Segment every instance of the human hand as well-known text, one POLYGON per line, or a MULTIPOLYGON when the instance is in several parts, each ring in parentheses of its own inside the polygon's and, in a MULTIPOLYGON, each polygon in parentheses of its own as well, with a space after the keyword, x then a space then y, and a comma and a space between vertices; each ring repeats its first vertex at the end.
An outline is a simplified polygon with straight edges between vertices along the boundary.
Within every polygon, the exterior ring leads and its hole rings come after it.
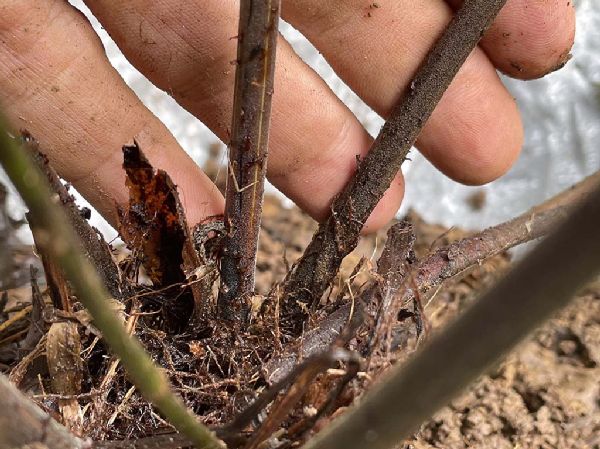
MULTIPOLYGON (((223 198, 211 182, 189 158, 162 123, 146 109, 109 64, 97 36, 85 18, 64 0, 0 0, 0 103, 14 129, 26 128, 37 138, 61 175, 69 181, 114 225, 116 219, 115 203, 127 203, 121 148, 135 138, 153 165, 168 171, 180 189, 190 225, 223 211, 223 198)), ((454 80, 417 141, 418 149, 449 177, 468 184, 483 184, 503 174, 517 157, 522 141, 522 128, 516 104, 497 76, 495 68, 522 79, 539 77, 565 62, 573 40, 575 21, 572 2, 511 0, 454 80)), ((227 141, 232 105, 237 26, 237 2, 230 0, 164 1, 132 0, 128 2, 88 0, 87 4, 132 63, 157 86, 169 93, 183 106, 212 129, 222 140, 227 141)), ((437 37, 441 34, 459 0, 380 0, 376 2, 351 0, 283 0, 282 16, 309 38, 343 79, 366 103, 385 118, 437 37)), ((282 39, 278 46, 268 172, 271 182, 317 220, 325 217, 332 197, 341 190, 356 169, 356 155, 365 155, 372 140, 355 117, 282 39)), ((367 223, 371 231, 385 224, 396 212, 403 196, 403 181, 400 173, 367 223)))

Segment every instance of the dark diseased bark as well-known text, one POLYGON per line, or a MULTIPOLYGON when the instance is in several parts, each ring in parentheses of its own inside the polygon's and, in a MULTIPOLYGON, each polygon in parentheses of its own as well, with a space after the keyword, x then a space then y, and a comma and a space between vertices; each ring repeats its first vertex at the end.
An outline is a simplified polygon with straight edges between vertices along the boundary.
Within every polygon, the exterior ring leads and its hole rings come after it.
POLYGON ((181 206, 173 183, 168 175, 162 170, 155 171, 138 146, 134 145, 123 147, 124 161, 123 166, 127 176, 126 183, 129 190, 129 204, 127 210, 119 210, 119 231, 128 244, 135 250, 139 250, 142 255, 142 263, 154 285, 160 288, 184 282, 186 278, 183 265, 183 249, 186 241, 190 241, 185 218, 180 216, 181 206))
POLYGON ((221 315, 228 319, 243 319, 247 311, 246 300, 253 294, 256 256, 262 209, 264 185, 267 163, 271 102, 273 91, 274 66, 280 9, 280 0, 241 0, 238 39, 238 48, 231 141, 229 147, 229 166, 226 193, 225 225, 227 230, 221 257, 221 285, 218 302, 221 315))
POLYGON ((298 302, 314 308, 338 271, 342 259, 356 247, 363 225, 397 174, 411 147, 445 91, 464 62, 507 0, 466 0, 432 50, 382 129, 366 158, 360 162, 356 174, 342 192, 333 202, 329 218, 321 224, 304 254, 288 275, 284 284, 284 297, 292 313, 301 313, 298 302))
POLYGON ((173 287, 172 291, 177 299, 169 304, 169 307, 162 308, 168 329, 180 329, 187 323, 194 307, 197 312, 204 308, 209 299, 202 296, 199 283, 190 287, 186 285, 189 275, 202 264, 194 247, 183 209, 176 188, 168 174, 161 170, 154 170, 136 143, 133 145, 123 147, 124 159, 123 166, 127 175, 126 182, 129 192, 129 204, 126 210, 119 209, 119 232, 128 245, 141 254, 141 261, 155 287, 160 288, 173 287))

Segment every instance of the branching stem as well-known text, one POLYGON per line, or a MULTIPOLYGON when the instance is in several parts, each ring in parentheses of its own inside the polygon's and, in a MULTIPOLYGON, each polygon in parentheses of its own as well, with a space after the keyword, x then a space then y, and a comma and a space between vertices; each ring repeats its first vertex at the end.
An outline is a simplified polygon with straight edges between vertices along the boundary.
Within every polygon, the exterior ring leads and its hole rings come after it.
POLYGON ((314 307, 338 271, 343 258, 356 247, 363 225, 397 174, 411 147, 445 91, 464 62, 507 0, 466 0, 432 50, 382 129, 366 157, 360 164, 355 175, 339 196, 333 202, 329 218, 321 224, 302 257, 286 278, 284 285, 284 297, 289 305, 301 303, 314 307))
MULTIPOLYGON (((414 299, 415 293, 425 294, 442 284, 445 280, 458 275, 492 257, 514 247, 547 235, 554 229, 600 184, 600 170, 571 187, 515 218, 482 231, 431 252, 426 256, 406 269, 410 275, 390 280, 384 294, 392 297, 385 298, 386 309, 381 312, 389 317, 397 316, 399 310, 414 299)), ((298 360, 308 357, 326 349, 338 336, 346 322, 346 318, 350 313, 352 304, 345 304, 303 335, 303 351, 299 353, 295 346, 274 357, 264 365, 267 372, 288 372, 298 360)), ((402 252, 397 251, 388 258, 398 265, 404 261, 406 255, 402 252)), ((381 282, 375 279, 367 290, 371 290, 381 282)), ((371 307, 367 296, 365 296, 367 310, 371 307)), ((373 341, 371 351, 375 348, 380 341, 373 341)), ((381 265, 378 270, 387 271, 381 265)))
POLYGON ((395 369, 388 380, 374 387, 356 407, 307 444, 303 449, 357 449, 367 447, 374 449, 386 449, 394 447, 409 436, 421 423, 449 401, 541 323, 569 303, 575 292, 600 271, 600 239, 597 234, 600 223, 600 188, 597 187, 584 202, 577 207, 563 224, 510 271, 495 287, 482 297, 440 335, 432 339, 423 350, 404 366, 395 369))

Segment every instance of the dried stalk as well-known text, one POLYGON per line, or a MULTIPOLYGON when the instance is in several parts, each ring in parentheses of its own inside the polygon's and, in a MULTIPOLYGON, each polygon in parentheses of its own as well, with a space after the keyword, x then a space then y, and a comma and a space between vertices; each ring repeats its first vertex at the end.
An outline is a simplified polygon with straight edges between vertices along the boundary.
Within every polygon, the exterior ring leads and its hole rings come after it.
POLYGON ((600 186, 572 212, 569 218, 552 234, 511 270, 505 278, 480 299, 444 332, 432 341, 404 367, 396 368, 389 379, 374 388, 359 405, 306 445, 303 449, 356 449, 366 447, 373 449, 390 449, 408 437, 418 426, 480 375, 535 328, 568 303, 576 291, 600 271, 600 240, 598 233, 600 222, 600 186))
POLYGON ((321 224, 297 265, 288 274, 284 284, 284 296, 289 307, 299 313, 298 302, 314 306, 316 305, 338 271, 342 259, 356 247, 362 227, 398 172, 409 151, 426 122, 457 72, 507 0, 466 0, 428 56, 427 60, 417 73, 408 90, 402 97, 385 124, 365 159, 360 162, 356 173, 344 190, 333 202, 329 218, 321 224))
MULTIPOLYGON (((91 226, 85 217, 84 211, 77 206, 74 198, 63 184, 55 170, 51 167, 47 158, 40 150, 38 142, 27 132, 22 132, 23 146, 28 150, 39 168, 45 176, 57 201, 61 203, 71 225, 82 242, 84 253, 93 264, 103 281, 105 286, 114 298, 122 299, 130 293, 120 289, 126 285, 115 281, 120 279, 118 269, 112 257, 110 248, 97 229, 91 226)), ((55 284, 63 281, 63 276, 48 255, 42 254, 42 260, 45 272, 52 274, 49 284, 55 307, 69 311, 67 286, 55 284), (63 302, 57 300, 62 296, 63 302)), ((35 221, 35 215, 28 218, 37 244, 37 231, 38 225, 35 221)))
POLYGON ((30 282, 32 290, 32 296, 31 300, 32 304, 32 309, 30 317, 30 324, 28 332, 24 340, 20 344, 21 349, 28 352, 34 349, 45 333, 45 324, 44 315, 45 303, 41 291, 37 282, 37 271, 31 264, 30 269, 30 282))
MULTIPOLYGON (((44 275, 47 284, 50 297, 55 308, 68 312, 72 312, 72 305, 70 300, 71 294, 69 286, 61 269, 56 262, 50 258, 47 254, 40 254, 39 256, 42 262, 44 270, 44 275)), ((26 215, 35 244, 37 248, 36 240, 39 238, 38 231, 41 227, 37 226, 34 219, 30 214, 26 215)), ((42 230, 42 239, 44 234, 42 230)))
POLYGON ((0 160, 6 172, 29 208, 37 223, 43 224, 46 235, 38 239, 41 249, 54 257, 61 266, 75 290, 79 299, 93 316, 95 325, 102 331, 104 338, 116 355, 120 357, 131 379, 148 400, 152 402, 177 429, 184 433, 200 448, 215 448, 222 447, 221 443, 208 428, 201 424, 172 391, 166 376, 152 361, 139 342, 128 335, 120 319, 116 316, 107 303, 109 295, 89 260, 82 254, 81 245, 61 208, 52 200, 48 183, 27 152, 5 133, 0 125, 0 160))
POLYGON ((81 357, 81 343, 77 324, 72 322, 57 322, 52 324, 48 332, 46 342, 46 357, 48 369, 51 378, 52 392, 65 397, 58 399, 58 408, 65 426, 77 435, 81 435, 83 424, 83 415, 76 396, 81 393, 81 386, 83 379, 83 361, 81 357))
POLYGON ((8 376, 8 380, 19 388, 24 379, 31 364, 45 351, 46 335, 44 335, 39 341, 35 347, 23 357, 21 359, 11 370, 8 376))
POLYGON ((280 9, 280 0, 241 0, 238 39, 238 48, 231 142, 229 146, 229 167, 226 191, 225 224, 227 232, 221 257, 221 285, 218 302, 221 315, 228 319, 243 319, 247 311, 246 300, 253 294, 255 282, 254 276, 259 232, 260 226, 267 161, 271 103, 274 81, 274 68, 280 9))

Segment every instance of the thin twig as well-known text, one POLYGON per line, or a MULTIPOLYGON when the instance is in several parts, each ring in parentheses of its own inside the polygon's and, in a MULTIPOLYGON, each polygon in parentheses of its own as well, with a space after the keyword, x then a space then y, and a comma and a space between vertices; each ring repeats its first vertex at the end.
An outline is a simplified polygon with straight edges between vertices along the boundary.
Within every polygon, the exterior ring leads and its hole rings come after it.
POLYGON ((201 424, 172 391, 168 379, 162 371, 156 367, 137 339, 128 335, 121 321, 107 304, 109 296, 100 278, 89 261, 82 253, 80 243, 61 208, 52 201, 48 183, 27 152, 5 133, 0 125, 0 162, 38 223, 44 227, 48 237, 37 242, 58 261, 74 288, 79 299, 94 318, 94 323, 102 332, 104 338, 116 355, 120 357, 132 381, 149 401, 153 403, 176 428, 187 435, 199 448, 214 448, 223 447, 221 443, 208 428, 201 424))
POLYGON ((409 88, 402 97, 384 126, 365 159, 361 161, 353 178, 332 204, 330 217, 321 224, 301 258, 288 274, 284 286, 284 297, 289 307, 296 313, 303 313, 296 304, 301 303, 314 307, 337 273, 343 258, 356 247, 363 225, 397 174, 415 140, 455 75, 507 0, 466 0, 442 36, 431 51, 425 63, 417 73, 409 88))
POLYGON ((357 355, 340 347, 333 347, 327 352, 311 358, 301 365, 299 365, 294 377, 293 382, 290 387, 281 398, 274 403, 267 417, 253 434, 245 449, 256 449, 277 430, 288 415, 294 408, 319 374, 334 366, 337 362, 341 361, 353 364, 358 367, 360 363, 357 355))
POLYGON ((227 231, 221 258, 221 285, 218 302, 221 315, 228 319, 243 319, 247 311, 246 300, 254 293, 256 256, 261 217, 267 161, 271 105, 274 83, 274 70, 280 8, 280 0, 241 0, 238 39, 238 47, 231 142, 229 146, 229 168, 226 191, 225 222, 227 231))
POLYGON ((375 387, 356 407, 307 444, 303 449, 356 449, 366 447, 373 449, 387 449, 393 447, 408 437, 421 423, 449 401, 540 324, 569 303, 576 291, 600 271, 600 240, 598 233, 600 222, 600 187, 597 187, 584 202, 577 207, 560 227, 513 268, 493 289, 483 296, 442 334, 431 340, 425 348, 405 366, 396 369, 388 380, 375 387))
POLYGON ((189 446, 189 440, 180 434, 169 433, 164 435, 157 435, 150 437, 136 439, 105 441, 100 441, 94 442, 93 448, 96 449, 180 449, 189 446))
POLYGON ((30 282, 32 290, 32 306, 33 308, 30 317, 30 324, 29 331, 25 339, 20 344, 21 349, 25 351, 32 351, 45 333, 45 323, 43 314, 45 306, 45 302, 38 284, 37 281, 37 269, 30 265, 30 282))
POLYGON ((219 435, 231 437, 241 432, 254 421, 267 406, 276 399, 279 394, 307 373, 314 373, 313 377, 333 366, 340 361, 353 361, 354 357, 348 351, 333 347, 321 353, 313 355, 295 366, 273 385, 259 396, 248 406, 241 412, 236 417, 231 423, 219 430, 219 435))
POLYGON ((46 335, 44 335, 39 341, 33 350, 32 350, 19 361, 16 366, 13 367, 8 377, 9 381, 19 387, 25 376, 29 367, 33 361, 43 353, 45 349, 46 335))
MULTIPOLYGON (((95 407, 94 415, 96 420, 100 421, 104 418, 105 408, 109 403, 108 396, 111 391, 112 385, 114 381, 120 361, 117 357, 112 357, 109 367, 98 388, 99 392, 98 397, 95 397, 93 403, 95 407)), ((125 327, 128 335, 133 335, 139 317, 137 301, 135 301, 131 309, 131 313, 126 322, 125 323, 125 327)))
POLYGON ((4 332, 12 326, 22 320, 26 319, 33 309, 33 305, 28 305, 16 313, 10 318, 4 322, 0 323, 0 334, 4 332))

